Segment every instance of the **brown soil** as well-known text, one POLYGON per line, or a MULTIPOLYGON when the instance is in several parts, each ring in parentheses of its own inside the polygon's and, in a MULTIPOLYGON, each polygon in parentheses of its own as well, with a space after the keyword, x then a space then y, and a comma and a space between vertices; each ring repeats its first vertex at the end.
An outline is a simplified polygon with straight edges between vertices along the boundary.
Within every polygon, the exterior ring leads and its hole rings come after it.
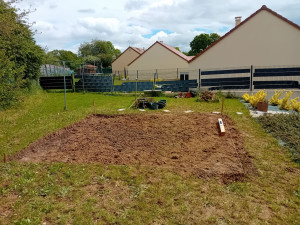
POLYGON ((81 121, 50 134, 30 145, 17 154, 15 158, 21 161, 32 162, 53 162, 86 163, 96 162, 104 165, 113 164, 121 165, 125 164, 130 165, 136 164, 161 167, 169 169, 183 175, 194 175, 198 177, 214 177, 225 182, 243 179, 252 169, 252 165, 243 145, 243 139, 232 120, 226 116, 222 116, 226 131, 226 135, 220 137, 217 120, 221 115, 196 113, 188 114, 155 114, 133 115, 92 115, 81 121))

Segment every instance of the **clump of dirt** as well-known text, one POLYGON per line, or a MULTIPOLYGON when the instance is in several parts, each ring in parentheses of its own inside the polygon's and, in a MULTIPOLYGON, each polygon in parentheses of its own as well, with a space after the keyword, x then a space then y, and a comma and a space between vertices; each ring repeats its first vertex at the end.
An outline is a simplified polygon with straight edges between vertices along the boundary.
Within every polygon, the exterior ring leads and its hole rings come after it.
POLYGON ((129 165, 137 164, 167 168, 184 176, 192 175, 203 178, 214 177, 225 182, 240 180, 252 171, 252 165, 248 155, 243 146, 243 139, 230 117, 222 116, 226 131, 226 136, 219 136, 218 121, 220 115, 199 113, 191 113, 189 114, 155 114, 133 115, 92 115, 81 121, 50 134, 31 144, 16 155, 15 159, 28 162, 56 162, 79 163, 100 163, 104 165, 110 164, 129 165))

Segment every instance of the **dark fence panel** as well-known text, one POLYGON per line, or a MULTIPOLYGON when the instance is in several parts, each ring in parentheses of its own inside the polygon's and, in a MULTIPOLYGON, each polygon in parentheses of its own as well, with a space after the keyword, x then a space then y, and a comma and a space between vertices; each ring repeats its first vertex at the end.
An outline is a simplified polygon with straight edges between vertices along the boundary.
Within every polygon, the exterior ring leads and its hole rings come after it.
POLYGON ((255 72, 267 73, 271 73, 286 72, 291 72, 298 71, 298 72, 300 71, 300 67, 292 67, 288 68, 261 68, 255 69, 255 72))
MULTIPOLYGON (((44 89, 64 89, 64 77, 62 76, 53 76, 51 77, 40 77, 40 86, 44 89)), ((66 85, 66 89, 72 89, 73 87, 73 80, 72 76, 67 76, 65 77, 66 85)))
POLYGON ((112 89, 113 82, 111 76, 100 76, 90 75, 86 75, 82 77, 81 76, 80 80, 75 83, 75 89, 81 91, 81 90, 85 91, 96 92, 110 92, 112 89))
POLYGON ((207 71, 203 71, 202 70, 201 75, 214 75, 229 74, 245 73, 250 73, 250 69, 232 69, 230 70, 221 70, 207 71))
POLYGON ((280 81, 255 81, 253 82, 255 90, 256 89, 278 89, 295 88, 300 88, 299 83, 298 81, 288 81, 282 80, 280 81))
POLYGON ((212 90, 227 89, 249 89, 250 87, 250 77, 235 77, 233 78, 217 78, 205 79, 201 79, 201 86, 211 87, 208 89, 212 90))
POLYGON ((300 76, 300 71, 294 71, 278 72, 255 72, 258 70, 255 70, 254 77, 269 77, 284 76, 300 76))
MULTIPOLYGON (((164 81, 156 82, 156 89, 160 89, 163 91, 183 92, 187 92, 191 88, 197 88, 198 86, 197 80, 180 80, 176 81, 164 81)), ((132 92, 136 91, 152 90, 153 86, 153 82, 125 82, 121 85, 115 85, 114 87, 114 91, 119 92, 132 92)))

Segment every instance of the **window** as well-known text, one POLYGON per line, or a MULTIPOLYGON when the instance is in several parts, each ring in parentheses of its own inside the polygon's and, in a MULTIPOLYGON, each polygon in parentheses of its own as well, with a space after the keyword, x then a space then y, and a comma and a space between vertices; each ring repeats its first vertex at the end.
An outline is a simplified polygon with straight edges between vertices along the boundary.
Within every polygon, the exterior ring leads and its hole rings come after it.
POLYGON ((187 73, 180 73, 180 80, 189 80, 189 74, 187 73))

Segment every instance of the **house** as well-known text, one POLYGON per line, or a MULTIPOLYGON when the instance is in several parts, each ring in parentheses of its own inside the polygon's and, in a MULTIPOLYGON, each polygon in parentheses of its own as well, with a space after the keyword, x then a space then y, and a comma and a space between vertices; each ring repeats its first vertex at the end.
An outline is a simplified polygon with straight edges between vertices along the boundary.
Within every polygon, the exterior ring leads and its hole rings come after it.
POLYGON ((144 52, 144 50, 139 48, 129 46, 121 55, 119 55, 112 63, 112 70, 113 74, 116 74, 124 76, 128 73, 127 72, 128 68, 127 68, 129 63, 130 63, 138 57, 144 52))
POLYGON ((95 74, 97 70, 97 66, 91 65, 82 65, 84 66, 79 66, 81 67, 77 69, 76 72, 78 74, 95 74))
POLYGON ((187 56, 181 52, 174 48, 168 45, 161 41, 156 41, 153 45, 149 47, 146 51, 130 63, 129 63, 128 67, 129 75, 130 79, 134 79, 136 78, 148 80, 152 78, 156 75, 159 79, 159 75, 157 71, 163 71, 163 75, 165 79, 171 78, 175 78, 179 76, 179 71, 183 71, 189 67, 189 62, 194 56, 187 56))
POLYGON ((264 5, 249 17, 241 22, 240 17, 236 17, 236 26, 206 49, 189 61, 189 66, 190 70, 216 68, 214 69, 245 67, 255 66, 272 67, 300 65, 300 27, 287 19, 268 8, 264 5))

